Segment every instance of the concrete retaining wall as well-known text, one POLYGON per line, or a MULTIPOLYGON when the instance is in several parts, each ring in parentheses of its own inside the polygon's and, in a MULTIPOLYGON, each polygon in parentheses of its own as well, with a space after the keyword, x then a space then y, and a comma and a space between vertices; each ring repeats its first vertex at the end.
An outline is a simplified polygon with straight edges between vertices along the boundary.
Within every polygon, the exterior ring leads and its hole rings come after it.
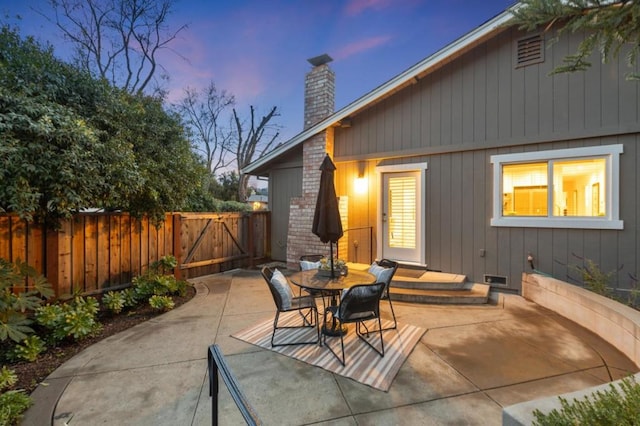
MULTIPOLYGON (((523 274, 522 281, 522 294, 524 298, 553 311, 569 319, 599 335, 603 339, 620 350, 640 368, 640 312, 617 302, 584 289, 553 278, 535 274, 523 274)), ((557 396, 525 402, 503 408, 503 425, 511 426, 520 425, 530 425, 534 419, 532 412, 537 408, 544 412, 561 407, 557 396)), ((561 395, 569 400, 574 399, 581 399, 598 390, 609 389, 610 384, 602 385, 561 395)), ((636 381, 640 382, 640 373, 635 375, 636 381)), ((617 385, 620 381, 612 382, 617 385)))

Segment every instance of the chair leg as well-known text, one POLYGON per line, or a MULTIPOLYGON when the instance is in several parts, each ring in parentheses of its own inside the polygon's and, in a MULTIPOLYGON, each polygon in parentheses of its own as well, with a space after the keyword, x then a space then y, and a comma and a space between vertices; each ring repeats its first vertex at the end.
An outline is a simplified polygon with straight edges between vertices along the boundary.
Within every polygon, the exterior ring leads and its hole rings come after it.
POLYGON ((365 343, 382 357, 384 357, 385 351, 384 347, 383 334, 382 335, 383 330, 381 327, 381 320, 378 315, 377 322, 378 320, 378 325, 377 329, 370 332, 368 328, 364 322, 360 322, 356 323, 356 333, 358 337, 365 343), (379 333, 381 349, 377 348, 367 340, 370 334, 371 333, 379 333), (365 331, 363 334, 361 326, 364 327, 365 331))
MULTIPOLYGON (((327 335, 323 333, 322 342, 322 343, 333 355, 343 366, 346 366, 346 364, 344 346, 344 336, 341 332, 340 336, 341 344, 341 349, 342 357, 341 357, 333 350, 329 344, 327 344, 327 335)), ((338 327, 342 329, 342 324, 338 319, 338 327)), ((330 311, 327 310, 325 313, 330 311)))
POLYGON ((276 315, 274 321, 273 332, 271 338, 271 347, 284 346, 288 346, 310 344, 320 344, 320 334, 318 316, 318 311, 316 307, 309 308, 312 318, 311 323, 307 320, 305 315, 303 315, 301 310, 298 311, 303 317, 303 326, 292 326, 278 327, 278 323, 280 311, 276 311, 276 315), (290 329, 301 328, 304 327, 316 327, 316 340, 285 343, 275 343, 275 337, 277 329, 290 329))
POLYGON ((397 329, 397 322, 391 299, 388 295, 387 299, 392 313, 393 321, 393 326, 392 326, 382 329, 383 331, 386 330, 397 329))

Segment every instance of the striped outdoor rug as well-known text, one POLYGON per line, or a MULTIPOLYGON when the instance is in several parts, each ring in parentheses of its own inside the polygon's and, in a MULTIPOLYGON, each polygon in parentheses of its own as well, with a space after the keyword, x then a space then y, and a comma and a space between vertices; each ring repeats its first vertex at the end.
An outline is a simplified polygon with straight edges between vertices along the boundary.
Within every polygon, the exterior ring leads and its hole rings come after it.
MULTIPOLYGON (((398 323, 398 330, 387 330, 383 332, 385 351, 385 356, 381 357, 356 336, 353 325, 349 325, 349 331, 345 339, 345 348, 346 366, 342 366, 326 347, 315 345, 303 345, 271 347, 270 339, 273 328, 273 319, 268 319, 231 336, 244 341, 302 361, 383 391, 388 391, 397 373, 402 365, 426 330, 420 327, 398 323)), ((303 340, 314 340, 314 329, 307 329, 290 329, 278 330, 276 337, 276 343, 303 340)), ((300 318, 298 312, 290 312, 281 315, 279 325, 300 325, 300 318)), ((329 337, 326 342, 340 355, 340 337, 329 337)), ((375 346, 379 348, 379 336, 371 334, 370 340, 375 346)), ((392 325, 390 321, 383 320, 383 328, 392 325)))

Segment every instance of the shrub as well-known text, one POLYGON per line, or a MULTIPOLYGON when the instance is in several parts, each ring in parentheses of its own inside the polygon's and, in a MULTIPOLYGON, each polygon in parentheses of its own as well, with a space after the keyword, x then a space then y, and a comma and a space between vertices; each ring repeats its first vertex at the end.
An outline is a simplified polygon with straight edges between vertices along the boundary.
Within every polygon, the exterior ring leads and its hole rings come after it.
POLYGON ((173 309, 175 305, 172 299, 168 296, 153 295, 149 300, 150 306, 157 310, 162 310, 167 311, 173 309))
POLYGON ((121 291, 121 295, 122 295, 125 307, 130 308, 134 307, 138 305, 139 301, 137 298, 136 292, 134 288, 130 287, 126 289, 121 291))
POLYGON ((122 291, 117 292, 113 291, 109 291, 109 292, 105 294, 102 298, 102 304, 110 311, 114 313, 120 313, 125 306, 125 297, 122 291))
POLYGON ((20 342, 34 331, 30 326, 32 322, 27 316, 27 312, 37 309, 42 303, 44 298, 49 298, 53 296, 53 290, 44 277, 38 274, 34 268, 25 263, 19 261, 12 263, 0 258, 0 342, 9 339, 15 342, 20 342), (24 289, 27 280, 30 284, 30 290, 17 293, 17 289, 24 289))
POLYGON ((36 319, 39 324, 51 330, 54 341, 60 341, 68 337, 71 337, 76 340, 80 340, 93 334, 100 330, 101 325, 96 319, 99 307, 97 300, 92 297, 85 298, 77 295, 72 302, 67 303, 42 306, 36 310, 36 319))
POLYGON ((606 297, 613 298, 613 294, 610 287, 610 282, 612 277, 615 272, 610 272, 606 273, 602 272, 596 263, 589 259, 586 259, 585 265, 577 267, 578 270, 581 274, 582 279, 586 287, 590 290, 598 294, 606 297))
POLYGON ((17 378, 14 372, 3 366, 0 370, 0 401, 0 425, 12 425, 17 424, 21 417, 23 412, 32 404, 31 398, 22 390, 7 390, 16 383, 17 378))
POLYGON ((185 296, 187 283, 184 281, 179 281, 172 275, 165 274, 177 266, 177 261, 174 256, 168 255, 162 258, 158 261, 152 263, 147 272, 133 279, 133 286, 138 300, 143 300, 148 299, 152 296, 156 295, 160 296, 167 295, 178 295, 185 296))
POLYGON ((640 414, 640 383, 639 385, 632 376, 622 380, 620 386, 622 394, 614 384, 609 384, 609 389, 604 391, 596 391, 592 396, 587 395, 583 400, 575 400, 570 403, 564 398, 560 397, 561 410, 555 409, 546 414, 536 409, 533 413, 535 417, 534 425, 548 426, 573 425, 583 424, 588 425, 636 425, 640 414))
POLYGON ((39 336, 35 335, 31 335, 26 338, 20 343, 15 345, 12 351, 11 350, 10 358, 16 360, 24 360, 30 362, 35 361, 40 354, 46 350, 46 347, 43 341, 39 336))

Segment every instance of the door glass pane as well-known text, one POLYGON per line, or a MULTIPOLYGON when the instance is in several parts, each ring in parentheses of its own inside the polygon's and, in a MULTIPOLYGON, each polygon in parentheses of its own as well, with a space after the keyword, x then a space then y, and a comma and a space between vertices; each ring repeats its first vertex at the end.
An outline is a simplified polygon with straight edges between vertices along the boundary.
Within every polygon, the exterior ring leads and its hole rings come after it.
POLYGON ((589 217, 600 216, 605 216, 606 212, 605 175, 606 161, 603 157, 598 159, 584 159, 572 161, 555 161, 553 165, 554 187, 553 216, 585 216, 589 217))
POLYGON ((415 177, 390 177, 388 180, 388 198, 389 202, 388 211, 388 235, 389 247, 396 248, 416 249, 416 236, 417 228, 416 219, 417 185, 415 177))
POLYGON ((503 166, 503 180, 502 185, 503 197, 502 216, 547 216, 548 206, 547 179, 547 162, 541 163, 531 163, 507 165, 503 166))

